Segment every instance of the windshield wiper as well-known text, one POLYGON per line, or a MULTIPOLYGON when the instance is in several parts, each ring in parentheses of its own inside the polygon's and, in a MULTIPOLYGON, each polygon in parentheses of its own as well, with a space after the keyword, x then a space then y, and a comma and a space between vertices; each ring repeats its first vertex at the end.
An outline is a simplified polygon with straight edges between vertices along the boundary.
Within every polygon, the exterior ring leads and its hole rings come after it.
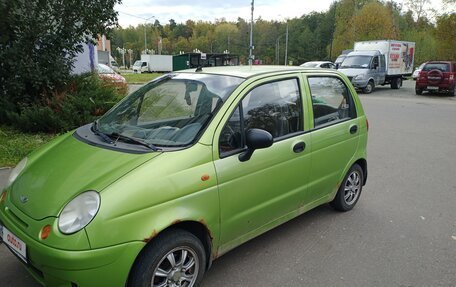
POLYGON ((108 135, 114 137, 116 137, 117 139, 121 139, 124 141, 141 145, 145 146, 154 151, 161 151, 162 149, 155 146, 155 145, 139 140, 135 138, 124 135, 115 132, 108 135))
POLYGON ((93 124, 92 129, 95 135, 97 135, 101 138, 106 142, 110 144, 114 144, 114 141, 106 134, 98 130, 98 120, 97 120, 93 122, 93 124))

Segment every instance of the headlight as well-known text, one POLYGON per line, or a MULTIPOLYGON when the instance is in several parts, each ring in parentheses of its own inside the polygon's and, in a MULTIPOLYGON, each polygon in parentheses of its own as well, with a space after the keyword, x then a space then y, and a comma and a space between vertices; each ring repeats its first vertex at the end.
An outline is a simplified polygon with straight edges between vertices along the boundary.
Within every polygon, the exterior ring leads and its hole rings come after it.
POLYGON ((100 197, 98 193, 94 191, 88 191, 79 195, 67 204, 63 209, 58 219, 58 226, 60 231, 65 234, 71 234, 76 232, 82 229, 90 223, 97 213, 99 209, 100 205, 100 197))
POLYGON ((25 167, 27 163, 27 156, 20 161, 12 171, 9 176, 8 181, 6 187, 9 187, 17 178, 23 170, 25 167))
POLYGON ((360 74, 356 76, 355 75, 354 80, 360 80, 364 79, 364 74, 360 74))

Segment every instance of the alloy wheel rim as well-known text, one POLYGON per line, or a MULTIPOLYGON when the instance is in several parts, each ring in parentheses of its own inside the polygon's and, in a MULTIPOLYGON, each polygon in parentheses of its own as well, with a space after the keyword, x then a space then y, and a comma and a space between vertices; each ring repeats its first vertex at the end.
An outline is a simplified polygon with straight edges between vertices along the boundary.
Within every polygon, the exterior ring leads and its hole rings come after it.
POLYGON ((361 177, 358 171, 353 171, 348 177, 345 183, 344 192, 344 200, 347 205, 353 205, 356 201, 359 195, 361 187, 361 177))
POLYGON ((195 284, 199 270, 199 260, 194 250, 186 246, 181 246, 172 250, 162 257, 158 265, 154 270, 151 283, 151 287, 191 287, 195 284))

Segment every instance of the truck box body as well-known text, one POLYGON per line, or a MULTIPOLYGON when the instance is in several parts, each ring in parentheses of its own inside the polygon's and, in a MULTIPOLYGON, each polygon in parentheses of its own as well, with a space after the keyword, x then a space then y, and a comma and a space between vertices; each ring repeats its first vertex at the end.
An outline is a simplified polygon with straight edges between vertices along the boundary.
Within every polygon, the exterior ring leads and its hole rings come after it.
POLYGON ((141 62, 147 62, 147 72, 169 72, 173 70, 173 56, 171 55, 154 55, 145 54, 141 55, 141 62))
POLYGON ((415 49, 415 42, 388 40, 379 40, 377 41, 371 41, 355 42, 354 47, 354 51, 371 51, 376 50, 385 55, 386 67, 386 76, 397 75, 401 75, 405 76, 413 74, 413 69, 415 49))

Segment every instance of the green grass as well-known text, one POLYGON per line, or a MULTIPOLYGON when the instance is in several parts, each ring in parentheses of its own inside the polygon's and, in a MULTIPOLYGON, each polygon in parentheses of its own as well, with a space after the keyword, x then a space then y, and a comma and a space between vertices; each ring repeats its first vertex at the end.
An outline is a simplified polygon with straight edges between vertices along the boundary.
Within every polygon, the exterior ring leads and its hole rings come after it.
POLYGON ((24 133, 10 127, 0 125, 0 167, 12 167, 16 165, 20 160, 32 151, 54 138, 56 135, 40 133, 34 134, 28 133, 24 133))
POLYGON ((139 74, 131 73, 126 73, 121 75, 125 77, 125 78, 129 84, 136 83, 146 83, 162 75, 161 73, 143 73, 139 74))

